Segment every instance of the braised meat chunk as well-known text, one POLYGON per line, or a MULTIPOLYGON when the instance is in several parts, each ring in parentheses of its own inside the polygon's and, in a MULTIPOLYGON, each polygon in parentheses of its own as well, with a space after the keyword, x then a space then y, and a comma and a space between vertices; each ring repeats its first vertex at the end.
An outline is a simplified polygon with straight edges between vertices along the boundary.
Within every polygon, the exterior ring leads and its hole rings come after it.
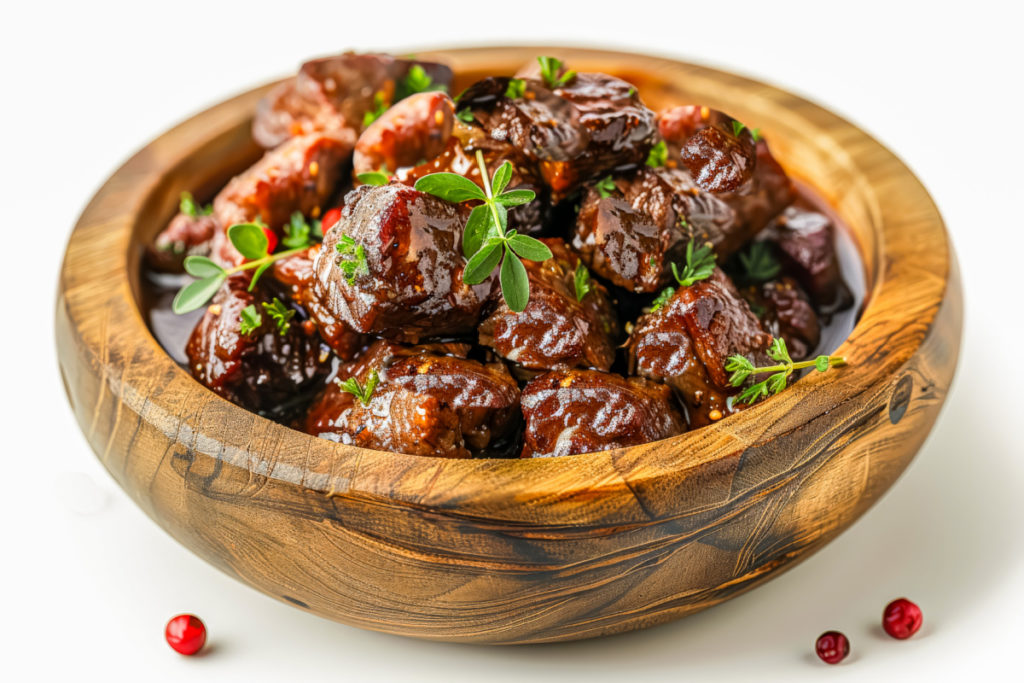
POLYGON ((831 220, 822 213, 791 205, 760 237, 775 245, 784 271, 794 277, 810 295, 815 304, 827 310, 837 310, 849 306, 851 298, 849 291, 842 279, 835 249, 834 227, 831 220))
POLYGON ((664 385, 636 377, 625 378, 619 375, 591 370, 563 370, 545 373, 529 382, 522 392, 522 406, 525 423, 525 433, 522 457, 542 457, 581 454, 641 444, 686 432, 686 423, 676 407, 671 391, 664 385))
POLYGON ((452 74, 448 67, 435 63, 410 61, 380 54, 345 54, 313 60, 303 64, 297 76, 276 87, 260 102, 253 124, 253 138, 264 148, 274 148, 290 138, 311 133, 348 129, 356 133, 362 130, 367 114, 374 113, 424 88, 446 89, 451 85, 452 74))
POLYGON ((223 285, 193 331, 186 348, 190 371, 197 380, 221 396, 248 409, 286 416, 290 404, 312 389, 330 370, 329 349, 321 346, 319 338, 306 332, 292 310, 284 304, 284 310, 292 311, 283 325, 279 325, 264 305, 272 306, 275 302, 260 291, 248 292, 249 276, 235 274, 223 285), (256 314, 257 325, 250 327, 242 322, 245 309, 256 314))
POLYGON ((464 459, 484 450, 516 429, 519 421, 519 388, 501 362, 486 364, 443 353, 443 346, 409 347, 381 340, 370 347, 360 359, 342 368, 336 383, 330 385, 313 404, 305 424, 306 432, 317 436, 362 447, 411 454, 464 459), (341 387, 345 380, 355 380, 357 387, 370 394, 361 398, 341 387))
POLYGON ((345 322, 352 330, 413 342, 425 337, 471 332, 479 320, 483 306, 492 293, 497 277, 493 275, 480 284, 471 286, 463 283, 462 274, 466 263, 462 251, 462 233, 470 210, 464 205, 456 205, 399 184, 384 186, 361 186, 347 196, 341 220, 325 236, 324 243, 314 263, 313 295, 329 316, 345 322))
POLYGON ((145 255, 150 266, 161 272, 181 272, 184 260, 187 256, 196 255, 208 256, 210 254, 212 241, 219 227, 218 221, 210 214, 180 211, 157 237, 145 255))
POLYGON ((810 356, 819 343, 821 335, 820 321, 808 297, 796 281, 787 276, 754 285, 744 288, 741 293, 761 322, 764 329, 774 337, 781 337, 785 342, 792 358, 797 361, 803 360, 810 356))
POLYGON ((524 262, 530 285, 530 295, 526 310, 515 314, 501 299, 493 312, 480 324, 480 344, 493 348, 502 357, 529 369, 561 369, 573 367, 588 367, 609 370, 615 358, 615 343, 620 329, 605 288, 582 271, 577 274, 580 259, 559 238, 542 239, 552 252, 553 258, 540 262, 528 260, 524 262))
POLYGON ((679 288, 661 307, 640 319, 626 345, 631 373, 665 382, 675 390, 688 408, 691 426, 700 426, 721 418, 737 409, 728 399, 740 390, 731 386, 725 366, 729 356, 742 354, 757 365, 765 366, 768 359, 765 353, 771 339, 727 276, 717 268, 710 278, 679 288))

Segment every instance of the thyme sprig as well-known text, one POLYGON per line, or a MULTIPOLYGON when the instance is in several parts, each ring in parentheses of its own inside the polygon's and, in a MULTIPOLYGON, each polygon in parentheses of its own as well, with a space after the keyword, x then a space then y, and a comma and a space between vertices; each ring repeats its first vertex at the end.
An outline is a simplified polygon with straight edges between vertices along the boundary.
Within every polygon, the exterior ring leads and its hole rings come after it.
POLYGON ((773 394, 778 394, 786 388, 790 376, 798 369, 813 367, 820 372, 827 372, 830 368, 846 365, 845 357, 837 356, 819 355, 814 359, 795 363, 790 356, 785 342, 781 337, 773 340, 767 351, 767 355, 779 364, 765 367, 756 367, 743 355, 734 355, 729 357, 725 367, 726 371, 732 373, 729 380, 731 386, 738 387, 744 384, 751 376, 771 373, 766 379, 746 387, 739 395, 736 400, 741 403, 752 404, 758 400, 773 394))
POLYGON ((377 370, 372 369, 365 385, 361 384, 355 376, 343 381, 339 379, 335 380, 341 390, 351 394, 357 398, 364 407, 370 403, 373 393, 379 382, 379 376, 377 370))
POLYGON ((703 280, 711 276, 716 264, 716 255, 709 245, 705 244, 695 249, 693 239, 687 245, 685 263, 681 272, 674 261, 671 265, 672 273, 680 287, 687 287, 698 281, 703 280))

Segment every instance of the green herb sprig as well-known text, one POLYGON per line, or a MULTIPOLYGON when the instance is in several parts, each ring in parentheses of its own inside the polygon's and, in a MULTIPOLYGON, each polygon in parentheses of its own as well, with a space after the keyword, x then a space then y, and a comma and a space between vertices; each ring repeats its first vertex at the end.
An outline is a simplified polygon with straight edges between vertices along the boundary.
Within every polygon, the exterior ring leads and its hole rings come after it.
POLYGON ((295 316, 296 311, 288 307, 278 298, 274 297, 272 302, 263 302, 262 306, 267 312, 275 323, 280 335, 284 336, 290 328, 290 320, 295 316))
POLYGON ((250 304, 241 310, 239 324, 239 331, 244 336, 248 336, 254 331, 262 325, 262 317, 255 305, 250 304))
POLYGON ((510 99, 515 99, 523 97, 525 93, 526 84, 525 80, 516 78, 511 78, 508 84, 504 96, 510 99))
POLYGON ((456 117, 461 121, 468 124, 474 122, 475 117, 472 111, 469 107, 466 107, 461 109, 456 113, 456 117))
POLYGON ((694 247, 694 239, 687 244, 685 263, 681 272, 674 261, 671 265, 672 273, 680 287, 687 287, 699 281, 706 279, 712 275, 716 264, 716 257, 711 247, 705 244, 696 249, 694 247))
POLYGON ((662 290, 652 302, 650 312, 655 312, 663 308, 674 295, 676 291, 676 289, 670 286, 662 290))
POLYGON ((611 194, 617 191, 617 187, 611 175, 608 175, 596 182, 594 186, 601 198, 606 198, 611 196, 611 194))
POLYGON ((787 387, 789 378, 795 370, 813 366, 818 372, 825 372, 831 368, 846 365, 845 357, 837 356, 819 355, 814 359, 795 363, 790 356, 785 341, 781 338, 775 338, 767 350, 768 356, 779 364, 765 367, 756 367, 743 355, 734 355, 729 357, 725 367, 726 371, 732 373, 729 380, 731 386, 738 387, 745 383, 750 376, 771 373, 766 379, 746 387, 739 395, 736 400, 741 403, 752 404, 761 398, 780 393, 787 387))
POLYGON ((521 260, 543 261, 553 257, 550 249, 539 240, 507 228, 508 208, 528 203, 536 198, 532 190, 505 190, 511 179, 513 170, 510 162, 506 161, 489 177, 481 150, 476 150, 476 157, 484 188, 465 177, 454 173, 434 173, 422 177, 415 183, 415 189, 454 203, 477 201, 483 202, 472 209, 463 232, 463 253, 468 260, 463 272, 463 282, 473 285, 484 282, 500 262, 499 279, 504 300, 511 310, 518 313, 526 309, 530 292, 528 276, 521 260))
POLYGON ((246 260, 242 264, 226 269, 208 257, 196 255, 188 256, 184 261, 185 271, 197 279, 179 290, 172 303, 172 311, 177 314, 183 314, 198 309, 209 301, 230 275, 247 270, 255 270, 247 291, 253 291, 261 275, 276 261, 299 252, 309 247, 309 234, 306 235, 306 241, 300 244, 298 235, 291 242, 297 246, 275 254, 269 254, 269 241, 262 226, 254 222, 236 224, 229 227, 227 231, 228 239, 235 248, 246 260))
POLYGON ((668 158, 668 149, 665 141, 661 140, 651 148, 651 149, 646 160, 646 165, 653 168, 662 167, 666 165, 668 158))
POLYGON ((344 381, 337 379, 335 380, 340 389, 351 394, 357 398, 364 407, 370 403, 373 393, 379 382, 379 376, 377 370, 372 369, 365 385, 361 385, 356 377, 351 377, 344 381))
POLYGON ((396 99, 402 99, 411 95, 423 92, 436 91, 447 91, 447 87, 443 84, 435 84, 432 78, 420 64, 414 64, 409 69, 406 75, 398 85, 396 99))
POLYGON ((574 284, 575 294, 578 302, 582 302, 585 297, 592 289, 589 271, 585 266, 582 261, 578 262, 574 275, 574 284))
POLYGON ((186 215, 193 218, 212 214, 213 210, 212 204, 207 204, 204 206, 200 206, 196 203, 192 194, 187 191, 181 191, 179 201, 179 210, 186 215))
POLYGON ((539 56, 537 59, 540 65, 542 78, 548 88, 553 90, 566 84, 576 76, 576 70, 568 70, 559 77, 559 73, 563 66, 563 62, 556 58, 548 56, 539 56))
POLYGON ((357 276, 369 274, 366 252, 363 245, 358 243, 351 237, 347 235, 342 235, 336 245, 336 250, 340 256, 337 265, 343 272, 349 285, 353 285, 357 276))
POLYGON ((386 112, 389 106, 385 99, 385 94, 378 90, 373 97, 373 109, 365 113, 362 123, 364 129, 368 127, 378 119, 382 115, 386 112))
POLYGON ((769 243, 765 242, 753 242, 746 250, 739 253, 739 260, 745 272, 744 279, 751 283, 759 283, 766 282, 776 277, 781 270, 781 266, 775 256, 769 243))

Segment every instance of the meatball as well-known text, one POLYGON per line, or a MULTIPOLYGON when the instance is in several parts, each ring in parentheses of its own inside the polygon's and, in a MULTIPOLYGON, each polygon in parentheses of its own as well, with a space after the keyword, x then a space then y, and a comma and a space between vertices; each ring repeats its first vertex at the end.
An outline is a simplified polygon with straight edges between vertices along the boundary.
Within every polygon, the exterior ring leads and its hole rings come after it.
POLYGON ((615 359, 615 342, 619 332, 619 326, 606 291, 596 280, 588 277, 582 282, 590 289, 581 299, 577 298, 575 279, 579 257, 568 248, 561 239, 553 238, 541 240, 552 250, 553 258, 543 262, 524 260, 530 287, 530 297, 526 309, 516 314, 501 300, 493 312, 480 325, 480 344, 493 348, 502 357, 528 369, 540 370, 588 367, 608 370, 615 359))
POLYGON ((496 273, 479 285, 466 285, 462 278, 465 261, 462 251, 462 234, 470 209, 463 204, 453 204, 399 184, 359 187, 347 196, 341 220, 328 232, 314 263, 313 295, 329 316, 346 323, 353 330, 415 343, 421 338, 471 332, 479 321, 484 304, 495 289, 496 273))
POLYGON ((330 354, 315 335, 309 335, 295 319, 283 334, 262 305, 271 301, 264 293, 246 291, 250 281, 247 273, 231 276, 218 292, 191 334, 186 347, 190 371, 197 380, 221 396, 248 409, 280 416, 287 413, 287 407, 305 392, 311 391, 330 369, 330 354), (262 318, 261 324, 247 334, 242 332, 241 321, 242 310, 253 305, 262 318))
POLYGON ((542 457, 580 454, 636 445, 677 435, 686 431, 686 423, 676 406, 670 388, 636 376, 625 378, 619 375, 591 370, 572 369, 548 372, 530 381, 524 389, 521 397, 525 427, 522 457, 542 457))
POLYGON ((290 138, 315 132, 336 131, 347 129, 356 133, 362 129, 365 115, 376 110, 381 105, 388 106, 410 93, 405 83, 411 69, 417 64, 431 80, 431 87, 446 88, 452 84, 452 72, 448 67, 435 63, 404 60, 385 55, 344 53, 340 55, 313 60, 303 64, 297 76, 278 85, 259 103, 252 130, 253 138, 264 148, 274 148, 290 138))
POLYGON ((305 422, 305 430, 313 435, 361 447, 417 455, 457 458, 471 457, 512 433, 518 425, 519 388, 505 366, 499 362, 485 364, 459 356, 459 348, 431 346, 410 348, 380 339, 361 358, 341 369, 337 382, 354 378, 364 390, 372 386, 374 375, 378 380, 366 403, 336 383, 329 386, 314 403, 305 422), (456 351, 456 355, 444 354, 444 350, 456 351))
POLYGON ((678 289, 660 308, 640 318, 626 345, 631 373, 665 382, 673 388, 687 406, 691 426, 701 426, 734 412, 738 407, 728 399, 741 391, 729 384, 729 374, 725 368, 728 357, 736 354, 745 356, 757 365, 767 365, 766 351, 772 338, 762 327, 731 281, 721 270, 716 268, 711 277, 678 289))

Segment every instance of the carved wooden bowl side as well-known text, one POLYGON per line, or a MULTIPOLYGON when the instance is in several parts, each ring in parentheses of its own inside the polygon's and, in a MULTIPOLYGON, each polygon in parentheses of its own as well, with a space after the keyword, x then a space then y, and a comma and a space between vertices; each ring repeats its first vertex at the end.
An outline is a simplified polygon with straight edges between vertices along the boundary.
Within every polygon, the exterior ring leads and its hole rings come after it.
POLYGON ((651 626, 712 606, 763 582, 824 545, 862 514, 889 487, 912 459, 936 419, 956 366, 962 315, 957 265, 937 209, 919 182, 896 157, 855 127, 809 101, 738 76, 665 59, 591 50, 535 48, 475 48, 419 54, 452 63, 462 85, 485 73, 510 73, 537 54, 556 54, 578 69, 614 72, 634 81, 652 108, 692 101, 718 107, 762 129, 783 165, 823 194, 850 226, 863 254, 869 293, 862 319, 839 351, 852 364, 840 371, 806 377, 779 396, 708 428, 644 446, 589 455, 539 460, 445 460, 363 450, 318 440, 252 414, 208 392, 170 359, 149 333, 138 309, 140 248, 171 216, 181 189, 209 194, 258 155, 247 130, 254 106, 266 87, 244 94, 195 116, 145 147, 111 177, 84 211, 67 247, 55 316, 60 364, 70 402, 89 443, 114 477, 149 515, 186 546, 231 575, 266 593, 314 613, 361 627, 438 640, 513 643, 579 639, 651 626))

